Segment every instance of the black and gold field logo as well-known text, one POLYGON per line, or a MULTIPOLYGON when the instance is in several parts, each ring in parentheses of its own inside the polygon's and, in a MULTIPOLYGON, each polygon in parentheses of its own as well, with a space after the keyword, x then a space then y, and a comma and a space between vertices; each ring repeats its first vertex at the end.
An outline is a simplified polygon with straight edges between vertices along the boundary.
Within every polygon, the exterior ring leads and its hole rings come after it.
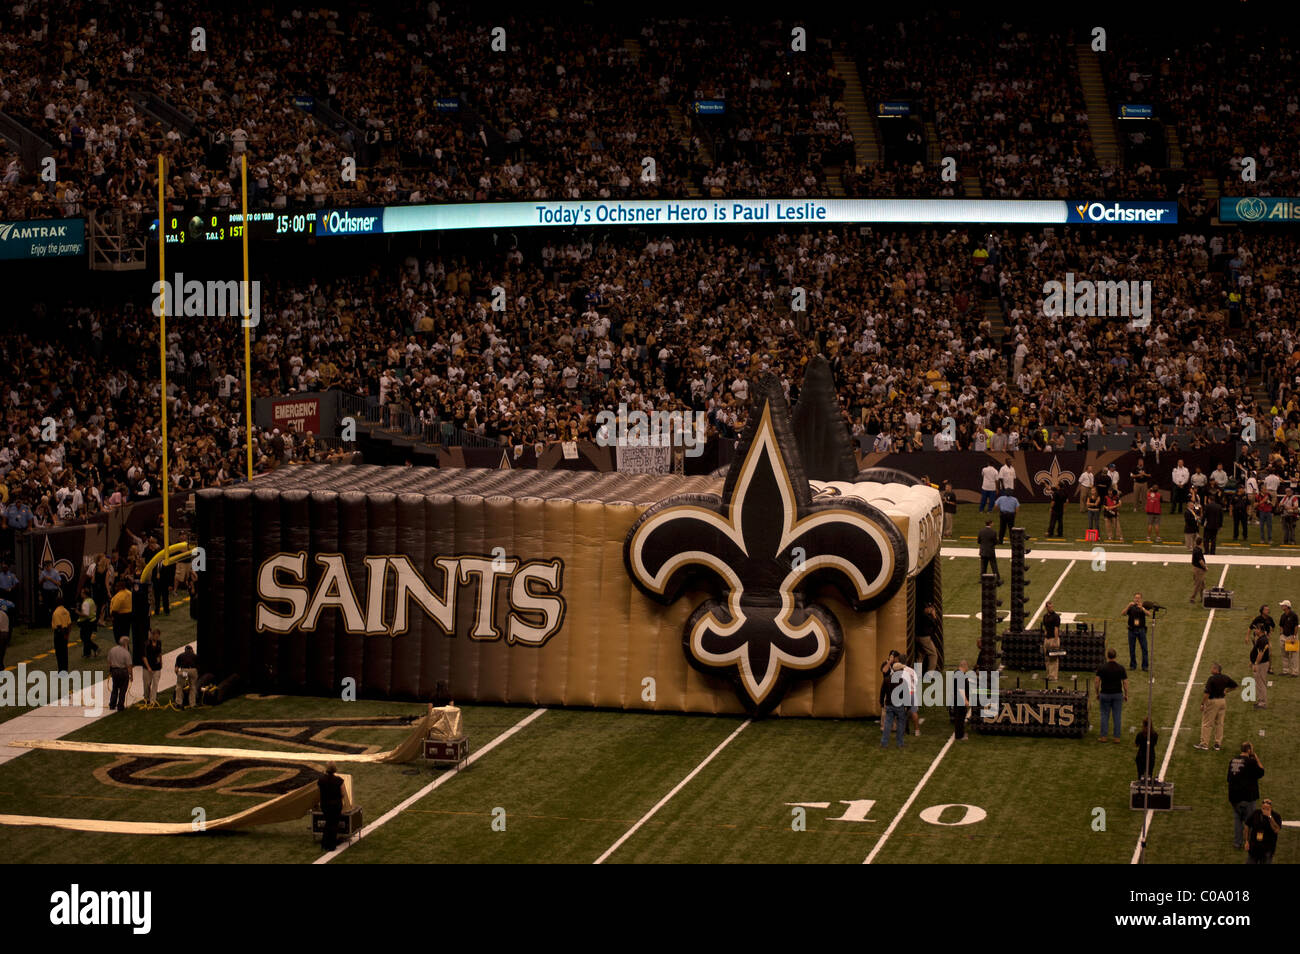
POLYGON ((832 670, 842 654, 842 629, 833 612, 810 596, 830 584, 858 612, 882 604, 900 588, 908 567, 906 544, 899 530, 878 508, 856 498, 829 496, 815 501, 798 454, 781 385, 770 377, 759 386, 752 416, 720 495, 687 495, 671 498, 648 509, 631 528, 624 546, 625 567, 637 588, 653 600, 668 605, 689 587, 703 585, 718 594, 697 607, 686 623, 682 641, 689 661, 702 672, 729 674, 748 709, 761 714, 779 703, 790 680, 812 678, 832 670))

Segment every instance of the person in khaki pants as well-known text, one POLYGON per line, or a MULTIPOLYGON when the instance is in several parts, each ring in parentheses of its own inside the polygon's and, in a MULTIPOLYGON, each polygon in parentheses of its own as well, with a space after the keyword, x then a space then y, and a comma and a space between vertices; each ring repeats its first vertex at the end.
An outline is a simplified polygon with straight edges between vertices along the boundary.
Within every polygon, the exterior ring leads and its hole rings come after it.
POLYGON ((1210 746, 1210 736, 1214 734, 1214 747, 1216 751, 1221 748, 1226 710, 1226 692, 1238 687, 1238 683, 1222 673, 1221 665, 1214 663, 1211 669, 1212 673, 1205 686, 1201 706, 1202 716, 1201 741, 1193 747, 1199 750, 1208 750, 1210 746))
POLYGON ((1255 679, 1257 700, 1254 707, 1260 709, 1267 708, 1267 697, 1268 677, 1270 666, 1270 641, 1268 629, 1262 626, 1254 627, 1246 640, 1251 644, 1250 660, 1255 679))
POLYGON ((1280 604, 1285 610, 1279 618, 1279 627, 1282 635, 1283 661, 1283 667, 1282 674, 1289 676, 1300 676, 1300 638, 1297 638, 1300 630, 1300 616, 1293 611, 1289 600, 1283 600, 1280 604))
POLYGON ((179 704, 179 708, 193 707, 198 701, 198 684, 199 676, 197 655, 193 651, 192 646, 187 645, 177 658, 175 664, 175 668, 177 684, 174 692, 173 701, 179 704))
POLYGON ((1059 674, 1060 657, 1051 654, 1060 649, 1061 643, 1060 632, 1061 620, 1060 616, 1054 609, 1052 602, 1048 600, 1045 605, 1046 611, 1042 619, 1043 649, 1046 677, 1049 682, 1058 680, 1059 674))

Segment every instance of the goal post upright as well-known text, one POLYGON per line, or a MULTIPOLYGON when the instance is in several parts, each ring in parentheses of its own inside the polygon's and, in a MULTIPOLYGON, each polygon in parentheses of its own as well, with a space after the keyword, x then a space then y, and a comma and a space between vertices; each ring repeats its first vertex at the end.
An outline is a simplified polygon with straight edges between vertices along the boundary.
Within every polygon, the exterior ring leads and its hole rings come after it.
POLYGON ((159 335, 161 382, 160 396, 162 449, 161 470, 163 521, 163 553, 169 552, 170 544, 170 489, 168 467, 169 457, 166 356, 167 352, 166 321, 168 284, 166 280, 165 263, 165 155, 161 152, 158 157, 158 218, 160 330, 159 335))
POLYGON ((246 427, 246 446, 247 478, 250 482, 253 477, 253 435, 251 377, 250 314, 249 303, 250 284, 249 263, 248 196, 247 171, 247 150, 241 153, 242 244, 243 264, 243 281, 241 285, 244 340, 244 384, 246 427))

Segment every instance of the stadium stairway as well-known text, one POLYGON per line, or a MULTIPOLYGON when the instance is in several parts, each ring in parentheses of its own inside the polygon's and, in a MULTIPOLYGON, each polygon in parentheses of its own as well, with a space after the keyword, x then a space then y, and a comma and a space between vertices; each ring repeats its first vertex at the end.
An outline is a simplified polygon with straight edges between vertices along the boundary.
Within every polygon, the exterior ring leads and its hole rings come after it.
POLYGON ((1175 124, 1167 124, 1162 122, 1167 154, 1168 168, 1180 170, 1184 168, 1184 158, 1179 136, 1179 127, 1175 124))
POLYGON ((984 317, 990 322, 995 341, 1002 343, 1005 339, 1007 331, 1004 315, 999 300, 994 297, 982 298, 981 304, 984 317))
POLYGON ((854 141, 854 156, 856 165, 860 169, 873 165, 880 160, 880 146, 874 117, 869 109, 854 59, 841 52, 832 51, 832 59, 835 70, 845 83, 844 104, 846 115, 854 141))
POLYGON ((1089 130, 1097 159, 1103 165, 1118 166, 1121 162, 1121 156, 1103 76, 1098 58, 1087 42, 1075 45, 1079 76, 1087 110, 1089 130))
POLYGON ((842 180, 843 167, 839 165, 826 167, 824 171, 827 188, 830 196, 839 198, 847 196, 842 180))
POLYGON ((963 195, 968 198, 983 198, 982 187, 978 175, 963 173, 962 180, 963 195))
POLYGON ((935 123, 930 119, 925 119, 924 128, 926 138, 927 162, 931 167, 937 168, 941 160, 941 153, 940 138, 935 123))
MULTIPOLYGON (((664 104, 664 109, 671 127, 674 131, 685 153, 689 154, 692 146, 692 135, 689 122, 679 111, 668 104, 664 104)), ((635 38, 623 38, 623 46, 631 56, 634 63, 640 63, 642 50, 639 40, 635 38)), ((705 143, 701 140, 696 151, 696 162, 710 169, 714 164, 711 152, 705 143)), ((702 194, 697 184, 688 176, 685 183, 688 196, 692 198, 701 198, 702 194)))
POLYGON ((1215 177, 1204 177, 1202 180, 1202 186, 1207 202, 1217 218, 1218 203, 1221 195, 1219 180, 1215 177))
POLYGON ((1267 409, 1271 408, 1273 404, 1273 398, 1263 380, 1262 375, 1254 374, 1247 379, 1247 388, 1259 408, 1267 409))

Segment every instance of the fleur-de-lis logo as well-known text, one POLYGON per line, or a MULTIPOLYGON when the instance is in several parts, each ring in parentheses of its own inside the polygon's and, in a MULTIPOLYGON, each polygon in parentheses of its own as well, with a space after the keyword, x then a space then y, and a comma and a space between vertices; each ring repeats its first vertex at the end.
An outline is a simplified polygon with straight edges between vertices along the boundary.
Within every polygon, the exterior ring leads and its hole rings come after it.
POLYGON ((1034 482, 1042 487, 1045 496, 1051 496, 1057 487, 1063 484, 1068 485, 1073 485, 1077 482, 1076 475, 1072 471, 1060 469, 1058 458, 1054 455, 1050 469, 1039 470, 1034 477, 1034 482))
POLYGON ((762 386, 738 460, 730 467, 722 496, 693 495, 671 498, 648 509, 631 528, 625 544, 625 563, 635 586, 655 601, 670 605, 688 586, 705 584, 718 594, 697 607, 684 626, 683 641, 688 660, 701 671, 731 673, 741 698, 751 710, 762 713, 779 703, 789 678, 811 678, 833 669, 843 649, 842 629, 832 610, 810 599, 825 585, 832 585, 856 611, 880 605, 899 588, 906 574, 908 561, 903 535, 880 510, 856 498, 827 496, 814 501, 790 429, 789 416, 779 384, 762 386))
POLYGON ((53 568, 57 571, 64 582, 71 580, 75 572, 75 568, 70 560, 62 558, 55 560, 50 541, 50 537, 46 535, 40 561, 42 567, 48 561, 53 562, 53 568))

